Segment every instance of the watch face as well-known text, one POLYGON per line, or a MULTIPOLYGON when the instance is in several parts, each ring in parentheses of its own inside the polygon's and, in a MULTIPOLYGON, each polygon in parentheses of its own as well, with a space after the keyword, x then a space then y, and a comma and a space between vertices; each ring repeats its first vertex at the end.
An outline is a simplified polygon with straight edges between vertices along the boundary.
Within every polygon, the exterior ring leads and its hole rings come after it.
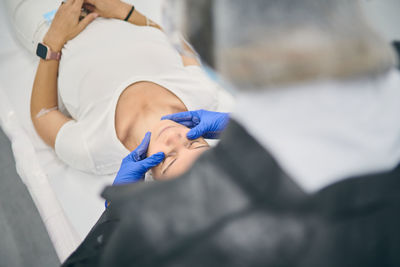
POLYGON ((37 50, 36 52, 37 56, 38 56, 43 59, 46 59, 48 50, 47 47, 40 43, 38 43, 37 50))

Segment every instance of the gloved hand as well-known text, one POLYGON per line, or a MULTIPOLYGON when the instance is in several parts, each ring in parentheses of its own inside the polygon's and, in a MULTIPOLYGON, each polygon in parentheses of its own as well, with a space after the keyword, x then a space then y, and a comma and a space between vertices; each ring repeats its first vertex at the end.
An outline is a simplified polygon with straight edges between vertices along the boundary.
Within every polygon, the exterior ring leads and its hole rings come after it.
MULTIPOLYGON (((144 138, 139 146, 126 157, 123 160, 117 175, 112 185, 120 185, 138 182, 138 181, 143 179, 146 172, 150 169, 156 166, 162 162, 165 156, 163 152, 156 153, 151 156, 147 158, 146 157, 147 152, 151 137, 151 133, 147 132, 144 138)), ((109 203, 106 199, 105 204, 105 208, 109 207, 108 206, 109 203)))
POLYGON ((192 140, 201 137, 201 136, 208 139, 214 139, 218 138, 221 133, 226 127, 229 121, 229 113, 225 113, 215 112, 204 110, 198 110, 196 111, 191 111, 173 114, 162 117, 162 120, 171 120, 190 128, 192 129, 187 133, 187 138, 192 140))
POLYGON ((165 156, 164 153, 160 152, 152 155, 150 157, 146 158, 147 149, 150 142, 151 134, 152 133, 148 132, 139 146, 126 157, 123 160, 121 166, 115 179, 113 185, 117 185, 133 183, 143 179, 146 172, 150 169, 156 166, 162 162, 165 156))

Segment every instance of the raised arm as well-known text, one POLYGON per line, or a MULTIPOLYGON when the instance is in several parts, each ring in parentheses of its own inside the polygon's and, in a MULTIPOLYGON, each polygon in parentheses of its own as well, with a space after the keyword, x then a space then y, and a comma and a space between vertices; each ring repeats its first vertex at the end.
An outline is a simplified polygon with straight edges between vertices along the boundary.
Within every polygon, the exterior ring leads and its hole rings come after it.
POLYGON ((125 20, 135 25, 140 26, 150 26, 162 30, 162 28, 156 23, 149 19, 138 11, 131 5, 119 0, 85 0, 84 7, 91 12, 94 12, 105 18, 111 18, 116 19, 125 20))
MULTIPOLYGON (((57 110, 57 81, 59 62, 57 59, 47 60, 41 59, 38 66, 32 91, 30 112, 33 124, 40 137, 49 145, 54 148, 57 134, 63 125, 71 119, 67 117, 57 110)), ((57 12, 50 28, 43 40, 43 44, 47 46, 54 52, 60 52, 65 43, 76 36, 91 22, 98 16, 94 12, 79 22, 79 18, 81 10, 83 4, 83 0, 68 0, 61 5, 57 12)))

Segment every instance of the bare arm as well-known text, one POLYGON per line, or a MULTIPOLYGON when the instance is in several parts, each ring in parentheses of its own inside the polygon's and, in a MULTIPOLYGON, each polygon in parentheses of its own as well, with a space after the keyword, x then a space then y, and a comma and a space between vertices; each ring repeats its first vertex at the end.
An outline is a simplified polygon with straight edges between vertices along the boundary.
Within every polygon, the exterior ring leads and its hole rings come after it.
POLYGON ((198 57, 196 52, 193 49, 185 40, 181 40, 182 44, 182 49, 181 53, 182 61, 184 66, 201 66, 201 64, 198 57))
MULTIPOLYGON (((32 91, 31 100, 31 118, 36 130, 41 138, 49 145, 54 148, 56 136, 62 126, 70 119, 57 110, 52 111, 40 117, 37 116, 41 110, 49 109, 57 106, 57 77, 59 62, 54 60, 48 61, 40 60, 35 79, 32 91)), ((53 52, 58 50, 52 48, 53 52)))
MULTIPOLYGON (((57 107, 57 81, 59 62, 55 60, 43 60, 41 59, 38 66, 32 91, 31 100, 31 107, 30 111, 33 124, 40 137, 49 145, 54 148, 57 134, 63 125, 71 119, 67 117, 57 110, 54 110, 42 116, 37 116, 41 111, 57 107)), ((96 15, 95 13, 87 17, 79 23, 80 10, 84 0, 69 0, 61 6, 57 12, 52 24, 43 41, 43 43, 50 47, 52 51, 59 52, 67 41, 72 39, 82 31, 89 23, 95 19, 96 15)))

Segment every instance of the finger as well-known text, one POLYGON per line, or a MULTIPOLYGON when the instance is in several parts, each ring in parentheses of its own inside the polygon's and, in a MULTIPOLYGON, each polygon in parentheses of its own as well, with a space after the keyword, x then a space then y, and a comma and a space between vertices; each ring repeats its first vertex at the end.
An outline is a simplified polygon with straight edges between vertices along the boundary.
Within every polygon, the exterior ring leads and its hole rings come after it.
POLYGON ((80 9, 83 5, 84 0, 74 0, 73 6, 74 5, 79 6, 80 9))
POLYGON ((162 152, 161 152, 154 154, 141 162, 146 169, 148 170, 158 165, 164 160, 165 156, 166 155, 162 152))
POLYGON ((70 4, 72 0, 62 0, 61 4, 70 4))
POLYGON ((93 21, 98 17, 98 14, 96 13, 91 13, 89 14, 79 22, 78 26, 79 32, 81 32, 93 21))
POLYGON ((96 9, 94 5, 88 3, 84 3, 83 6, 84 10, 85 9, 90 13, 95 12, 96 9))
POLYGON ((95 0, 84 0, 84 3, 91 4, 89 5, 95 6, 95 0))
POLYGON ((151 132, 147 132, 141 143, 132 153, 132 155, 134 159, 136 162, 144 159, 146 155, 151 138, 151 132))
POLYGON ((191 128, 195 127, 197 125, 191 121, 183 121, 178 123, 186 127, 191 128))
MULTIPOLYGON (((195 123, 191 120, 170 120, 173 121, 182 125, 189 128, 192 128, 198 125, 199 124, 195 123)), ((166 119, 169 120, 171 119, 166 119)))
POLYGON ((205 132, 203 128, 200 123, 200 125, 197 126, 193 128, 187 133, 187 137, 189 140, 193 140, 198 138, 202 136, 205 132))
POLYGON ((176 122, 185 121, 191 121, 193 117, 191 112, 189 111, 185 112, 184 112, 167 115, 162 117, 161 120, 171 120, 176 122))

